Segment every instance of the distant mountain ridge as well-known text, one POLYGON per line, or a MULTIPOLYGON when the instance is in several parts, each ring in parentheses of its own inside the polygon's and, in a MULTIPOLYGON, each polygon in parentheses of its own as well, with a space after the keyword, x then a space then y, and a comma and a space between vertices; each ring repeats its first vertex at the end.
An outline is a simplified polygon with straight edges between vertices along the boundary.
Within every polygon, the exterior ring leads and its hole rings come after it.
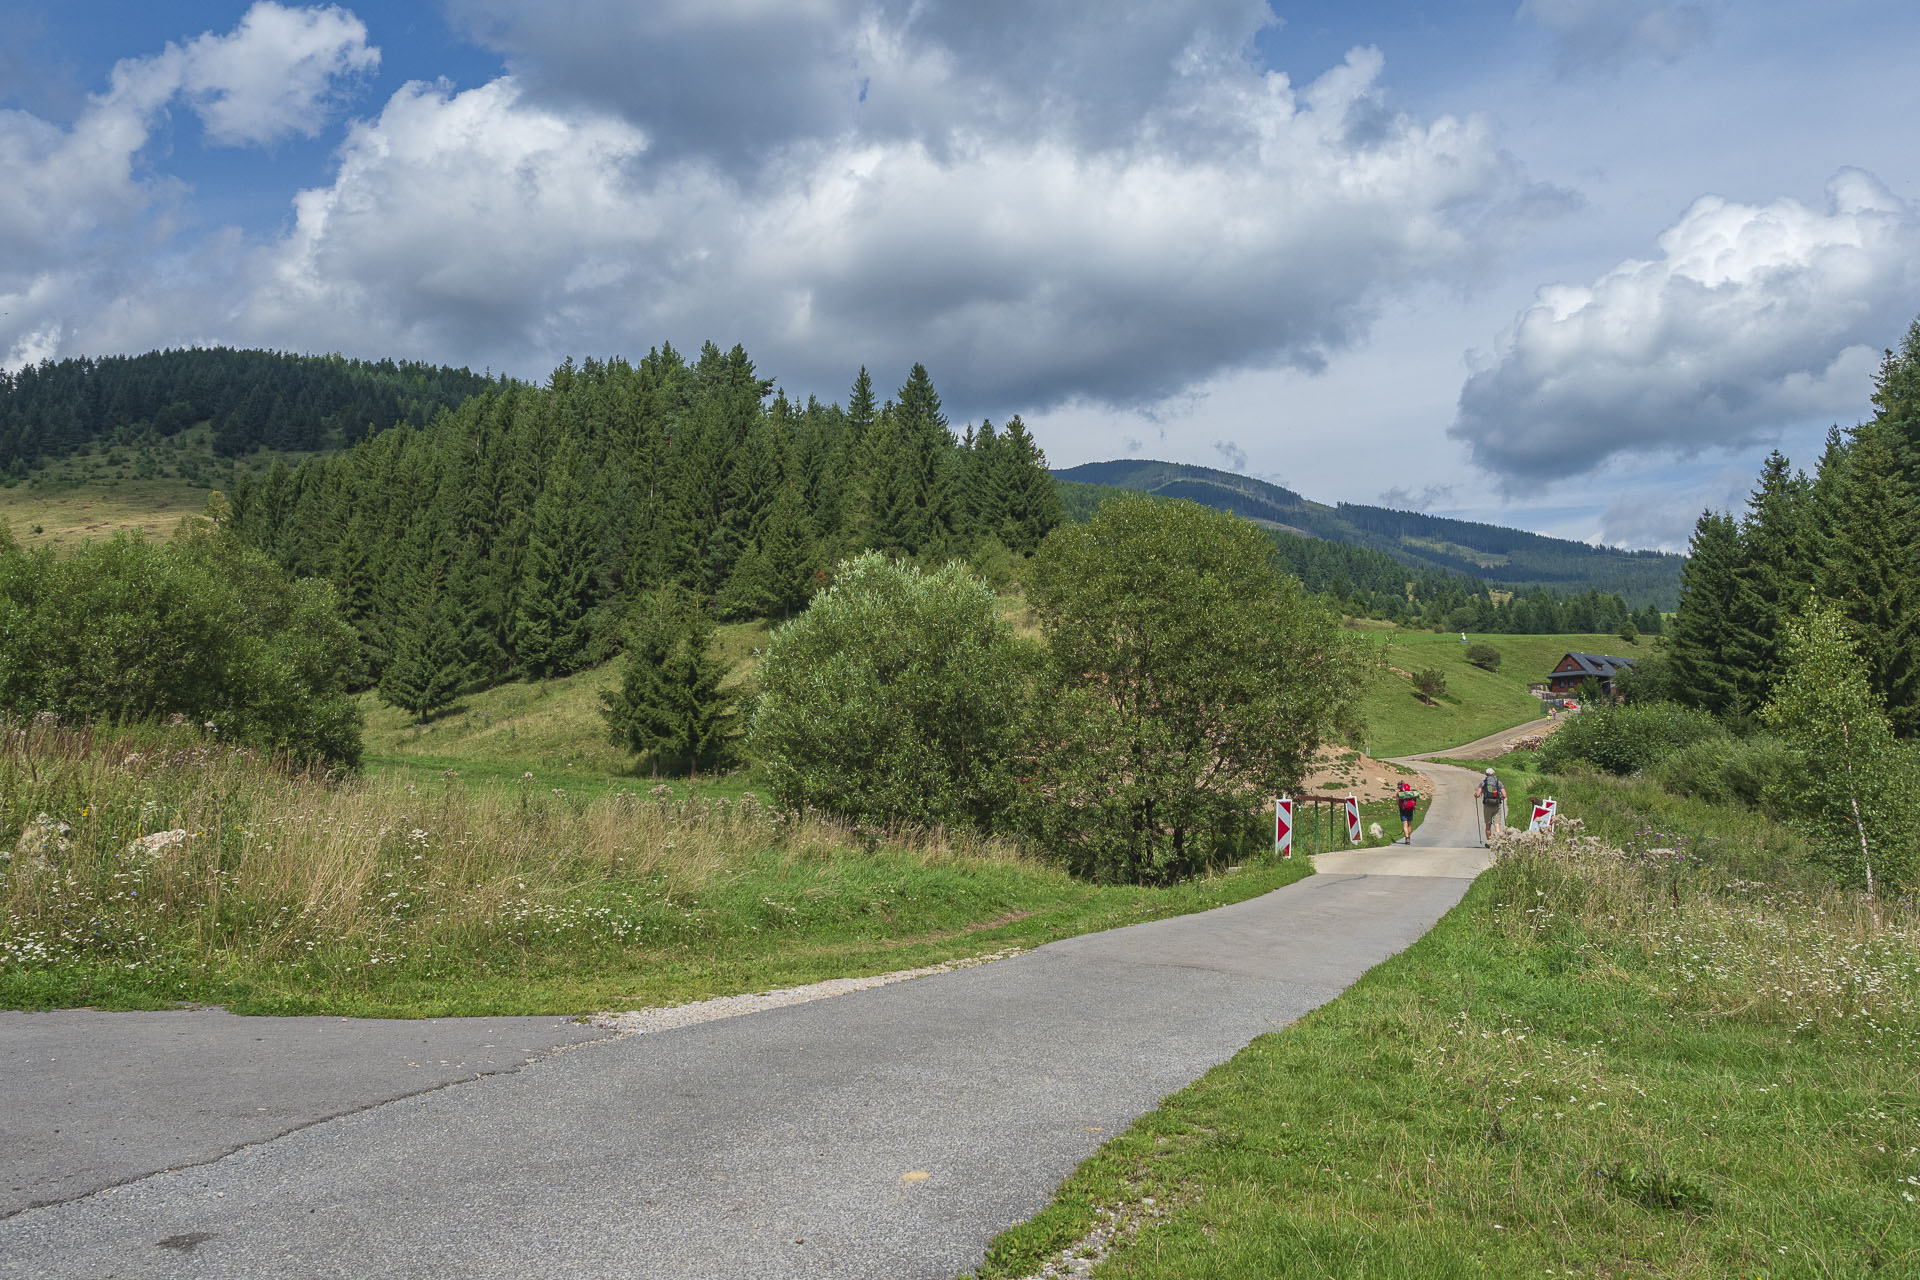
POLYGON ((1494 525, 1352 503, 1321 504, 1279 485, 1206 467, 1149 460, 1111 460, 1055 470, 1053 476, 1065 485, 1140 491, 1162 497, 1186 499, 1301 535, 1378 551, 1411 568, 1458 574, 1509 590, 1542 587, 1556 590, 1617 592, 1635 607, 1651 603, 1666 611, 1677 607, 1682 555, 1608 548, 1494 525))

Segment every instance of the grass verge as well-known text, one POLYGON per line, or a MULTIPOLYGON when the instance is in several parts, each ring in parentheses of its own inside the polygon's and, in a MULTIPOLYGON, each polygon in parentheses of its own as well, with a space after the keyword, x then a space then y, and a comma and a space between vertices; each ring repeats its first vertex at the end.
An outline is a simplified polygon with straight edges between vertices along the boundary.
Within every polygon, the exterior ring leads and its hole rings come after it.
POLYGON ((95 736, 40 722, 8 728, 0 745, 0 1006, 147 1008, 206 1001, 249 1012, 414 1016, 578 1012, 652 1005, 898 969, 1208 908, 1253 896, 1309 874, 1309 862, 1266 863, 1164 889, 1084 884, 1001 843, 946 835, 849 829, 812 815, 782 814, 751 797, 655 795, 645 786, 590 795, 523 779, 476 786, 463 779, 390 774, 337 782, 288 775, 188 728, 95 736))
POLYGON ((1910 904, 1873 913, 1856 895, 1772 884, 1669 845, 1565 838, 1548 844, 1522 840, 1426 938, 1284 1033, 1266 1036, 1143 1119, 1084 1164, 1045 1212, 996 1240, 980 1277, 1026 1276, 1112 1213, 1126 1223, 1096 1277, 1367 1277, 1372 1280, 1467 1276, 1698 1277, 1886 1277, 1920 1274, 1920 925, 1910 904))

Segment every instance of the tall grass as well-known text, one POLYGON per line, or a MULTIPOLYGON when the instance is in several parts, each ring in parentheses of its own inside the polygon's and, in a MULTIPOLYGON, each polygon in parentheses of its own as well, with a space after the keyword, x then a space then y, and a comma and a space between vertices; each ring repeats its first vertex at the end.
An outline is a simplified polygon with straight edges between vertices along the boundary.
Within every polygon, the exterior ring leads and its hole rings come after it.
POLYGON ((684 789, 636 781, 631 789, 579 793, 529 777, 481 788, 435 772, 338 779, 293 770, 188 725, 96 733, 46 720, 0 724, 0 1007, 156 1007, 186 1001, 221 1002, 245 1011, 400 1014, 567 1012, 644 1005, 912 966, 1206 907, 1249 896, 1308 873, 1303 860, 1158 890, 1085 884, 1011 845, 958 832, 857 828, 739 797, 686 799, 684 789))
POLYGON ((542 943, 679 945, 735 932, 792 931, 820 912, 861 915, 873 896, 822 891, 817 880, 850 878, 836 860, 855 856, 875 880, 954 872, 1037 871, 1008 846, 944 833, 854 831, 813 815, 783 813, 753 799, 685 801, 644 789, 584 799, 527 782, 515 792, 377 778, 337 781, 287 768, 187 726, 104 735, 43 720, 0 728, 0 980, 112 968, 158 997, 202 988, 205 975, 292 971, 290 978, 326 984, 387 965, 426 976, 542 949, 542 943), (801 889, 799 902, 728 892, 743 877, 801 889))

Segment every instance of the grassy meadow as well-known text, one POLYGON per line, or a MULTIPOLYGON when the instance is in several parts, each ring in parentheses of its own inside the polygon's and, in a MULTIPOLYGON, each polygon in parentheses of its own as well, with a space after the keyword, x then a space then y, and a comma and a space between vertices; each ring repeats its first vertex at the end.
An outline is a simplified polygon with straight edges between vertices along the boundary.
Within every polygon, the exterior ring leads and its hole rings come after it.
MULTIPOLYGON (((1649 803, 1624 841, 1565 832, 1559 841, 1517 840, 1429 935, 1284 1033, 1263 1037, 1108 1144, 1067 1182, 1050 1208, 996 1241, 981 1277, 1027 1276, 1105 1223, 1116 1239, 1094 1277, 1362 1276, 1393 1280, 1470 1276, 1857 1278, 1920 1274, 1920 918, 1910 901, 1876 908, 1807 874, 1789 849, 1664 829, 1650 783, 1593 781, 1562 788, 1563 812, 1580 813, 1594 796, 1616 830, 1649 803)), ((1722 811, 1729 831, 1747 819, 1722 811)))
POLYGON ((16 485, 0 489, 0 517, 21 547, 70 547, 87 540, 110 537, 119 531, 136 531, 158 541, 170 537, 182 518, 202 513, 211 488, 179 479, 127 479, 112 486, 16 485))
POLYGON ((1468 644, 1461 644, 1458 632, 1435 633, 1359 625, 1379 646, 1384 666, 1372 688, 1363 697, 1361 707, 1366 723, 1364 745, 1368 754, 1380 759, 1433 751, 1470 742, 1540 716, 1540 702, 1527 692, 1530 685, 1543 682, 1566 651, 1585 651, 1629 656, 1652 651, 1650 638, 1629 646, 1617 636, 1586 634, 1544 635, 1468 635, 1468 644), (1441 670, 1448 686, 1430 706, 1414 691, 1411 674, 1426 668, 1441 670), (1501 652, 1503 662, 1495 673, 1468 664, 1465 650, 1474 643, 1488 643, 1501 652))
POLYGON ((22 546, 68 547, 123 531, 137 531, 159 541, 170 538, 182 518, 201 514, 211 491, 229 487, 236 464, 262 476, 276 461, 294 465, 308 454, 260 449, 238 460, 215 456, 210 427, 203 423, 161 441, 142 445, 103 443, 80 453, 56 459, 24 481, 0 487, 0 519, 22 546))
MULTIPOLYGON (((363 694, 365 768, 372 773, 436 781, 449 770, 467 785, 517 787, 530 772, 538 785, 582 795, 601 795, 645 785, 670 784, 677 793, 735 798, 751 786, 743 774, 663 779, 637 773, 634 758, 611 741, 600 713, 600 696, 620 683, 620 658, 570 676, 543 681, 513 682, 461 697, 451 708, 420 724, 409 714, 383 704, 373 692, 363 694)), ((716 650, 733 669, 726 686, 743 693, 750 691, 756 650, 765 643, 771 624, 761 621, 720 626, 715 633, 716 650)))
POLYGON ((636 1007, 905 968, 1198 910, 1259 894, 1310 873, 1308 859, 1255 863, 1170 888, 1086 884, 1008 844, 964 836, 850 828, 813 815, 781 812, 751 795, 699 796, 645 784, 595 794, 524 779, 477 787, 458 779, 380 774, 342 781, 290 775, 188 727, 99 735, 39 721, 5 728, 0 765, 0 1007, 155 1008, 190 1002, 221 1003, 239 1012, 404 1016, 592 1011, 636 1007))

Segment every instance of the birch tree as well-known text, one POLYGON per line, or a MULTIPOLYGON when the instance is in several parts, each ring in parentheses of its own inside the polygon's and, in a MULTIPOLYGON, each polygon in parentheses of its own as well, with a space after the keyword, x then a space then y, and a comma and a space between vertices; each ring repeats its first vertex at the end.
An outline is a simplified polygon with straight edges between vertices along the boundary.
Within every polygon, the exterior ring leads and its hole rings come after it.
POLYGON ((1918 775, 1910 748, 1896 741, 1883 704, 1872 688, 1867 667, 1837 608, 1812 598, 1805 611, 1786 625, 1785 672, 1761 716, 1787 743, 1796 767, 1780 799, 1806 834, 1818 856, 1848 881, 1862 885, 1870 899, 1882 888, 1910 882, 1916 833, 1913 812, 1918 775))

